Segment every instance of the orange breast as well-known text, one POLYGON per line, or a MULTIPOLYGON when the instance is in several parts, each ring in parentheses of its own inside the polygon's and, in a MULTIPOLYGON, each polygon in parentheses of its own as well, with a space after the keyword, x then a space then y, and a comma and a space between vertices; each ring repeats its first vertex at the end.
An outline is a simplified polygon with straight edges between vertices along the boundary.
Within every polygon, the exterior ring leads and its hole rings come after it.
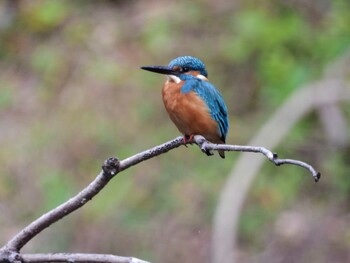
POLYGON ((170 80, 168 80, 163 87, 162 94, 165 107, 171 119, 183 135, 202 135, 208 140, 214 143, 222 143, 222 142, 218 134, 218 127, 216 121, 212 119, 208 108, 203 100, 192 91, 185 94, 180 92, 182 82, 178 84, 170 80))

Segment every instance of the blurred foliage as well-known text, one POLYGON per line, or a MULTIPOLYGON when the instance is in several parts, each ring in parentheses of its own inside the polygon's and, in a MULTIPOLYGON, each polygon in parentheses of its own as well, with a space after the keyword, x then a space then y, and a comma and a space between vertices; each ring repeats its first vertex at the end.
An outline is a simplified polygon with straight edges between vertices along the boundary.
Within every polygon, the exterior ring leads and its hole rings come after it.
POLYGON ((21 13, 21 17, 19 21, 20 25, 24 27, 29 31, 35 33, 44 33, 52 30, 56 28, 66 19, 69 14, 68 12, 69 8, 67 1, 29 1, 28 6, 25 7, 21 13))
MULTIPOLYGON (((3 242, 30 219, 64 201, 91 181, 105 158, 116 155, 123 158, 177 136, 178 132, 165 113, 160 96, 162 77, 138 70, 141 65, 164 64, 178 55, 191 55, 199 57, 207 64, 210 80, 222 91, 230 111, 231 125, 228 143, 244 144, 251 138, 274 110, 294 91, 304 84, 320 78, 330 62, 342 55, 350 46, 350 3, 346 0, 307 1, 303 0, 223 1, 179 1, 175 3, 156 1, 74 1, 62 0, 42 1, 9 0, 0 2, 0 197, 2 213, 0 222, 8 231, 0 235, 3 242)), ((61 250, 109 253, 131 255, 161 262, 208 262, 212 217, 220 191, 238 154, 228 154, 224 161, 216 156, 210 158, 200 153, 198 147, 181 148, 137 166, 119 175, 86 207, 35 240, 34 250, 61 250)), ((243 251, 262 249, 272 222, 282 210, 309 199, 326 209, 331 204, 347 214, 349 198, 349 146, 335 150, 327 144, 316 114, 312 114, 297 125, 277 151, 280 155, 308 161, 326 172, 316 189, 300 168, 264 166, 257 179, 244 208, 240 230, 243 251)), ((349 106, 342 105, 348 121, 350 119, 349 106)))
POLYGON ((14 99, 13 96, 13 89, 10 87, 5 84, 7 83, 0 83, 1 87, 2 87, 0 91, 0 109, 5 109, 8 107, 10 107, 14 99))
POLYGON ((283 5, 275 7, 275 10, 265 9, 249 9, 239 13, 230 22, 235 33, 231 39, 225 40, 226 45, 224 51, 228 58, 234 63, 242 63, 253 59, 256 66, 256 73, 260 82, 264 85, 263 94, 270 103, 277 103, 284 99, 296 88, 302 84, 315 78, 320 76, 323 67, 314 65, 325 65, 331 60, 338 56, 347 49, 350 42, 350 18, 343 9, 349 10, 349 3, 345 1, 334 1, 329 11, 317 27, 311 24, 303 17, 298 12, 283 5))

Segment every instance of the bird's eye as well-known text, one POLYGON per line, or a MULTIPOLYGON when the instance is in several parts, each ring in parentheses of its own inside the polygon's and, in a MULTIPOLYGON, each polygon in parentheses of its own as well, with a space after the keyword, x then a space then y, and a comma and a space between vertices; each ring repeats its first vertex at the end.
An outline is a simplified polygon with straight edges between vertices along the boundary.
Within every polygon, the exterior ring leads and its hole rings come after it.
POLYGON ((190 71, 188 67, 184 67, 176 66, 172 68, 174 69, 173 70, 177 71, 181 73, 187 72, 190 71))

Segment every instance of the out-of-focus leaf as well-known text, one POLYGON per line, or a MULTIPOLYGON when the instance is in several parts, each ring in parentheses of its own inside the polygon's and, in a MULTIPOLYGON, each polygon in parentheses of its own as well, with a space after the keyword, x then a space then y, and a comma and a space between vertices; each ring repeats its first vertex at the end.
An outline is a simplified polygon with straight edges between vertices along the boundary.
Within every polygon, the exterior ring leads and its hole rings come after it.
POLYGON ((5 109, 9 107, 13 104, 14 100, 14 92, 13 88, 12 88, 8 86, 7 87, 5 83, 0 82, 0 110, 3 109, 5 109))
POLYGON ((67 16, 69 11, 69 6, 66 0, 56 1, 45 1, 39 0, 41 1, 30 1, 26 3, 23 8, 22 18, 22 22, 25 27, 34 32, 38 32, 40 33, 50 31, 58 26, 64 21, 67 16))

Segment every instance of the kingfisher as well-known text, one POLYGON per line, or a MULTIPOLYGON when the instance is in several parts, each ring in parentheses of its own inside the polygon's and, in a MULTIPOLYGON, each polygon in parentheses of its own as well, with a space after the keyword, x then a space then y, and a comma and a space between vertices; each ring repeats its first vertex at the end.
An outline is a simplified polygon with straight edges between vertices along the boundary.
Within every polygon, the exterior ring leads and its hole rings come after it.
MULTIPOLYGON (((200 59, 190 56, 182 56, 174 59, 166 66, 144 66, 140 69, 167 75, 167 79, 162 89, 162 97, 165 108, 170 118, 179 130, 184 136, 184 143, 191 142, 194 135, 200 135, 210 142, 218 144, 225 144, 229 126, 227 108, 221 94, 208 80, 208 74, 205 65, 200 59)), ((219 150, 219 155, 225 159, 225 152, 219 150)), ((213 155, 210 151, 206 151, 207 156, 213 155)))

